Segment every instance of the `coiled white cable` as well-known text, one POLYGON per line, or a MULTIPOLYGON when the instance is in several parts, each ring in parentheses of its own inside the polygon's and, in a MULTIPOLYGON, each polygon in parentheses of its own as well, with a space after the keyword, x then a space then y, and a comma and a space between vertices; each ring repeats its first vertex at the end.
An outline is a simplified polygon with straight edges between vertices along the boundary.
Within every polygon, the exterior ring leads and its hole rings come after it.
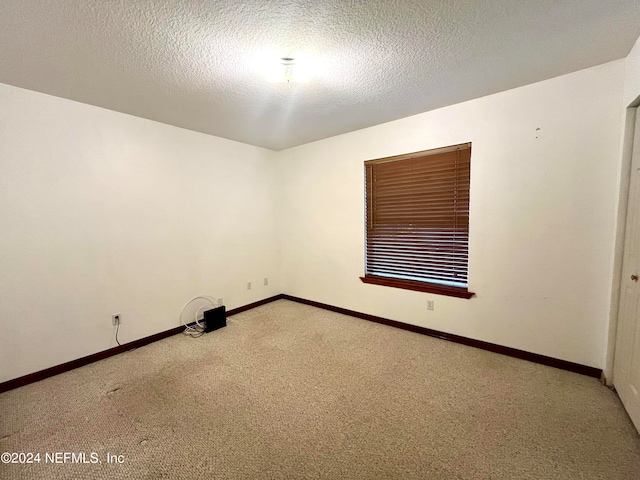
POLYGON ((204 334, 205 325, 201 324, 198 317, 202 310, 211 306, 214 308, 221 306, 219 302, 210 296, 202 295, 191 298, 191 300, 184 305, 180 313, 179 319, 180 323, 185 326, 184 334, 196 338, 204 334), (188 323, 183 321, 183 315, 185 310, 190 304, 199 299, 207 300, 211 305, 204 305, 197 309, 195 313, 194 323, 188 323))

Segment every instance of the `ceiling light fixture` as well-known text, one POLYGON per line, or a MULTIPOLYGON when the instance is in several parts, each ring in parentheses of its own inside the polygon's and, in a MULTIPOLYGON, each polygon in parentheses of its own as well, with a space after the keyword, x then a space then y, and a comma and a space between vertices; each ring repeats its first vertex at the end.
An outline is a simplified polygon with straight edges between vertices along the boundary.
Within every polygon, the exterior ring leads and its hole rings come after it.
POLYGON ((291 57, 282 57, 275 63, 268 67, 267 78, 268 82, 293 82, 300 83, 309 81, 311 77, 311 69, 308 62, 298 60, 291 57))

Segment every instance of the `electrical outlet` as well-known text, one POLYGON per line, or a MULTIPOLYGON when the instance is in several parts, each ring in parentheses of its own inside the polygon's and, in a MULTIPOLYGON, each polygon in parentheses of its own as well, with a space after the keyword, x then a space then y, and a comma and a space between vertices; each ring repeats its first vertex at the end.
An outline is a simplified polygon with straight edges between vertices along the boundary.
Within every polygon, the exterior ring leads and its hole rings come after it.
POLYGON ((223 298, 218 298, 217 301, 218 305, 220 306, 224 304, 223 298))
POLYGON ((269 284, 268 279, 266 276, 264 279, 264 285, 267 286, 269 284))
POLYGON ((247 290, 251 290, 252 286, 252 282, 248 281, 250 282, 247 282, 247 290))
POLYGON ((121 314, 117 313, 112 315, 112 325, 115 326, 120 324, 121 322, 121 314))
POLYGON ((427 300, 427 310, 434 310, 434 300, 427 300))

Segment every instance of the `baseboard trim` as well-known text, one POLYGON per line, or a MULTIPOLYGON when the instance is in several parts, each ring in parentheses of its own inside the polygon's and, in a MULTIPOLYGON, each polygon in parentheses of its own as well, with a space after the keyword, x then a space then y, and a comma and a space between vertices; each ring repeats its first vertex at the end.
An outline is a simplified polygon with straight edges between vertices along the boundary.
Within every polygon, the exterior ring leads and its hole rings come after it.
MULTIPOLYGON (((163 339, 184 332, 184 326, 180 326, 164 331, 130 342, 93 354, 33 373, 0 383, 0 393, 4 392, 60 374, 121 353, 150 344, 163 339)), ((281 294, 233 309, 227 311, 227 316, 231 316, 266 304, 283 298, 282 294, 281 294)))
MULTIPOLYGON (((282 299, 308 305, 346 315, 394 327, 441 339, 513 357, 565 370, 600 379, 604 378, 603 370, 597 368, 495 344, 396 321, 293 296, 286 294, 280 294, 227 311, 227 317, 282 299)), ((24 386, 89 364, 163 339, 180 333, 184 330, 184 326, 179 326, 122 345, 17 378, 0 383, 0 393, 24 386)))
POLYGON ((283 298, 283 294, 279 294, 274 296, 243 306, 227 311, 227 316, 232 316, 239 313, 261 306, 283 298))
POLYGON ((280 298, 308 305, 346 315, 386 325, 437 338, 497 353, 565 370, 600 379, 603 375, 603 370, 597 368, 559 359, 504 346, 427 328, 404 323, 380 317, 350 310, 285 294, 282 294, 280 298))

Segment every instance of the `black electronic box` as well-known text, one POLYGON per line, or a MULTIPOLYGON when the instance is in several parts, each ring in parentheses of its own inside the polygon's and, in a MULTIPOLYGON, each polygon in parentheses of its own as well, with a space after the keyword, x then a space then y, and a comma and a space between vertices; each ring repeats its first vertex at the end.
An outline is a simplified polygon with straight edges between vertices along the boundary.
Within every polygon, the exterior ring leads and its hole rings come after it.
POLYGON ((221 306, 210 310, 204 311, 204 316, 205 328, 204 332, 207 333, 221 328, 226 326, 226 306, 221 306))

